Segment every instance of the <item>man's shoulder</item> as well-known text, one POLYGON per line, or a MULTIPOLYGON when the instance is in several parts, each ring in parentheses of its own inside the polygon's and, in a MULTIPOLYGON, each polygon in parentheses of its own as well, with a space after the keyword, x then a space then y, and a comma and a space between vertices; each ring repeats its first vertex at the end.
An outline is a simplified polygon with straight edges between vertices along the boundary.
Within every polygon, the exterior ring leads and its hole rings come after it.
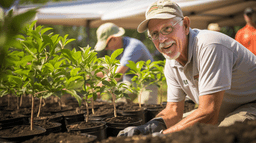
POLYGON ((125 37, 127 41, 125 47, 130 47, 125 49, 128 49, 133 50, 134 49, 138 49, 136 50, 140 49, 145 48, 145 45, 139 40, 135 38, 127 37, 125 37))
POLYGON ((213 31, 207 30, 196 30, 196 35, 195 33, 190 42, 190 46, 191 46, 195 45, 200 47, 204 47, 210 44, 218 44, 225 43, 225 41, 227 41, 231 40, 231 37, 228 36, 220 32, 213 31))

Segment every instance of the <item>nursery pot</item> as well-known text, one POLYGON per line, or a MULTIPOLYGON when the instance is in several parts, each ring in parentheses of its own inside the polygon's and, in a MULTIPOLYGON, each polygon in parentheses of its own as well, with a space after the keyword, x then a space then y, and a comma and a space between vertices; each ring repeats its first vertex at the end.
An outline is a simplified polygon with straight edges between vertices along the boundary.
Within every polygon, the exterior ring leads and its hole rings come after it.
POLYGON ((20 117, 12 118, 8 119, 0 120, 0 129, 3 129, 18 125, 21 125, 28 122, 27 119, 27 117, 26 116, 22 116, 20 117))
MULTIPOLYGON (((49 122, 60 123, 60 127, 59 126, 57 127, 62 129, 60 130, 63 132, 67 131, 66 130, 66 127, 64 118, 62 114, 58 113, 54 113, 54 114, 46 116, 34 117, 34 121, 41 121, 43 122, 44 120, 48 120, 49 122)), ((30 123, 30 117, 27 117, 29 122, 25 123, 28 124, 30 123)))
POLYGON ((164 107, 160 105, 156 104, 155 106, 150 106, 146 107, 145 120, 145 122, 147 122, 154 118, 158 113, 164 109, 164 107))
POLYGON ((86 122, 85 121, 73 123, 74 124, 67 125, 67 128, 68 132, 75 132, 80 131, 81 133, 85 133, 97 136, 97 140, 99 140, 99 141, 107 138, 107 134, 106 129, 107 128, 106 123, 101 121, 97 121, 89 120, 88 123, 93 127, 87 127, 87 128, 82 126, 80 127, 79 128, 80 123, 84 123, 86 124, 86 122))
MULTIPOLYGON (((17 127, 15 126, 13 127, 8 128, 1 130, 0 131, 0 142, 4 142, 13 143, 20 142, 33 138, 33 137, 43 135, 46 131, 47 130, 43 128, 38 126, 34 126, 34 130, 36 131, 30 132, 32 133, 25 135, 21 135, 23 134, 19 135, 19 134, 10 136, 8 135, 2 135, 1 131, 2 132, 8 132, 6 131, 10 130, 8 131, 13 130, 14 127, 17 127)), ((30 128, 30 125, 18 125, 20 126, 30 128)))
MULTIPOLYGON (((119 131, 120 131, 126 128, 126 127, 133 126, 137 126, 142 125, 142 120, 143 119, 139 118, 134 117, 133 119, 135 120, 134 122, 126 123, 116 123, 108 122, 107 119, 109 118, 104 118, 102 121, 106 122, 107 128, 107 138, 110 137, 116 137, 118 135, 119 131)), ((119 117, 118 115, 117 117, 119 117)))
POLYGON ((35 121, 35 123, 37 126, 41 126, 41 127, 46 129, 45 135, 46 134, 47 135, 51 133, 57 133, 62 131, 62 124, 60 123, 54 122, 50 122, 47 124, 45 126, 43 122, 45 121, 35 121))
POLYGON ((141 108, 141 109, 136 111, 122 110, 117 110, 117 111, 120 115, 125 116, 131 117, 138 118, 142 119, 142 123, 143 125, 146 121, 146 120, 145 116, 146 112, 145 108, 141 108))
POLYGON ((85 118, 84 115, 85 114, 87 113, 83 111, 82 112, 77 114, 75 110, 73 110, 71 111, 61 112, 62 116, 63 115, 65 122, 65 126, 69 124, 76 123, 74 122, 84 121, 85 118))
MULTIPOLYGON (((101 121, 105 118, 112 117, 115 116, 113 114, 115 113, 106 113, 108 114, 96 115, 90 115, 89 119, 95 121, 101 121)), ((85 116, 86 116, 86 115, 85 114, 85 116)))

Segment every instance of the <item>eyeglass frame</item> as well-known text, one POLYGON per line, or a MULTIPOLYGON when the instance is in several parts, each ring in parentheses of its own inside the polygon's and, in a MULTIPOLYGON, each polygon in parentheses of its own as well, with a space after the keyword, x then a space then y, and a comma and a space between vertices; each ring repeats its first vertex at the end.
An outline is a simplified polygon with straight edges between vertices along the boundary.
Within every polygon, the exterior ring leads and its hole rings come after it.
POLYGON ((148 30, 148 38, 153 41, 156 40, 160 39, 159 38, 159 33, 161 33, 163 35, 168 35, 172 33, 174 28, 174 26, 175 26, 180 22, 185 19, 183 18, 180 20, 179 20, 175 23, 173 25, 167 26, 161 29, 158 34, 158 37, 154 39, 152 38, 150 33, 149 32, 148 30), (162 30, 166 28, 166 27, 170 27, 173 29, 171 31, 166 33, 167 34, 162 33, 162 30))

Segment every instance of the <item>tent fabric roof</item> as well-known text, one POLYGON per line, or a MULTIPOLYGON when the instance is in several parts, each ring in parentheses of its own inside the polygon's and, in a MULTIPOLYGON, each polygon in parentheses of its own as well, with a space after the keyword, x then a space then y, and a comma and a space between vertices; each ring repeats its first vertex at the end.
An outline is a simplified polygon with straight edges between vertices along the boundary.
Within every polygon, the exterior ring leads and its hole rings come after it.
MULTIPOLYGON (((136 29, 139 23, 144 20, 145 16, 145 12, 148 6, 156 0, 81 0, 74 2, 69 2, 49 3, 46 5, 39 8, 37 16, 39 24, 56 24, 67 25, 84 26, 97 27, 106 22, 112 22, 116 24, 125 28, 136 29)), ((189 16, 191 20, 191 27, 203 29, 207 28, 208 24, 213 23, 217 23, 221 26, 227 26, 244 25, 245 23, 243 16, 244 9, 248 7, 252 7, 256 12, 256 1, 252 0, 172 0, 177 2, 181 8, 185 16, 189 16)), ((28 8, 36 7, 37 5, 29 6, 20 7, 20 11, 24 10, 28 8)))

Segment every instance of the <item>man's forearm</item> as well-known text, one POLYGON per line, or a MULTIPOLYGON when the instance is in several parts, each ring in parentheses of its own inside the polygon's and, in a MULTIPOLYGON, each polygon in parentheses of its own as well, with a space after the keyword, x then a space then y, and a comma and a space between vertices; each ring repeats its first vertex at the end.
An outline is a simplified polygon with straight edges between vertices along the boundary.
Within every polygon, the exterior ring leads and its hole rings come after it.
POLYGON ((160 112, 160 113, 155 116, 158 117, 162 117, 165 122, 167 128, 168 128, 174 125, 179 122, 182 118, 182 114, 180 115, 178 115, 178 113, 172 110, 165 108, 165 109, 160 112))
POLYGON ((163 135, 164 134, 180 131, 187 128, 188 127, 192 126, 193 125, 198 122, 202 123, 215 124, 217 119, 215 115, 214 117, 214 114, 210 114, 204 113, 197 109, 198 110, 196 110, 191 114, 176 124, 163 131, 163 135))

